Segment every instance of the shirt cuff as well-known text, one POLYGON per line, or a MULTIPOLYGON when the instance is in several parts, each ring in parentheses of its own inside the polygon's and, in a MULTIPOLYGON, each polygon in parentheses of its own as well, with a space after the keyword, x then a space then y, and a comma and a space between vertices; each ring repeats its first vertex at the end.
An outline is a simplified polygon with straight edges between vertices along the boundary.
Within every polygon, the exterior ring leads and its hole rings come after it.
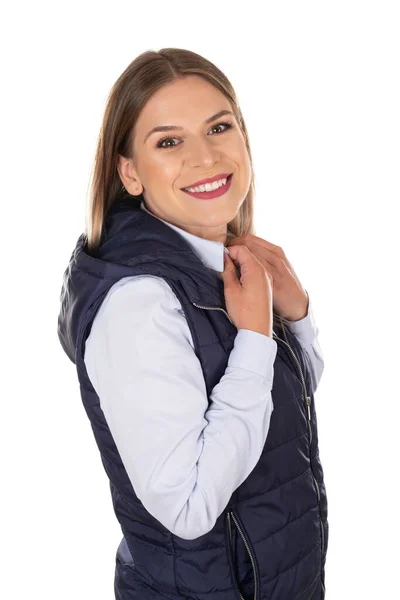
POLYGON ((307 315, 303 318, 297 321, 291 321, 286 324, 290 330, 302 344, 303 346, 312 345, 317 335, 317 330, 315 320, 312 309, 311 301, 309 298, 308 310, 307 315))
POLYGON ((239 329, 234 342, 234 346, 230 354, 227 366, 229 367, 240 368, 248 370, 258 374, 268 380, 272 383, 274 374, 273 367, 277 352, 277 343, 273 338, 255 331, 246 329, 239 329))

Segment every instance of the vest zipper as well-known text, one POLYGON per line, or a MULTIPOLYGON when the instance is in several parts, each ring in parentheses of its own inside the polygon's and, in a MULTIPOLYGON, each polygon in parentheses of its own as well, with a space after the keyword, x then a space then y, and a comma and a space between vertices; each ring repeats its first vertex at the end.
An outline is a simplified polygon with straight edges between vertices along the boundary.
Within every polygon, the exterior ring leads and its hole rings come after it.
POLYGON ((215 310, 219 310, 223 311, 231 323, 234 325, 233 321, 230 318, 227 312, 221 307, 213 307, 203 306, 196 303, 192 302, 193 305, 199 308, 204 309, 215 310))
MULTIPOLYGON (((254 581, 254 600, 257 600, 257 580, 256 569, 254 560, 253 555, 248 544, 245 536, 236 518, 233 511, 227 511, 227 517, 228 527, 230 547, 230 553, 232 558, 232 562, 235 579, 236 578, 234 561, 233 558, 232 537, 231 524, 231 516, 240 534, 250 558, 252 565, 253 569, 254 581)), ((242 595, 238 586, 239 592, 241 600, 245 600, 242 595)))
MULTIPOLYGON (((301 366, 295 353, 291 347, 288 341, 285 328, 281 320, 282 329, 286 340, 283 340, 274 334, 277 340, 279 340, 287 346, 293 356, 298 367, 301 378, 301 380, 305 393, 305 402, 307 407, 308 417, 308 423, 310 442, 310 459, 311 457, 311 444, 312 438, 311 419, 310 406, 311 402, 311 398, 307 394, 307 390, 305 382, 303 372, 302 374, 301 366)), ((322 559, 322 555, 324 551, 325 542, 324 539, 324 529, 321 517, 320 518, 319 506, 318 508, 319 518, 321 534, 321 561, 322 559)), ((320 491, 318 483, 314 475, 313 471, 311 467, 311 471, 315 487, 317 494, 318 502, 318 506, 320 503, 320 491)), ((324 591, 325 593, 325 589, 323 585, 324 591)))

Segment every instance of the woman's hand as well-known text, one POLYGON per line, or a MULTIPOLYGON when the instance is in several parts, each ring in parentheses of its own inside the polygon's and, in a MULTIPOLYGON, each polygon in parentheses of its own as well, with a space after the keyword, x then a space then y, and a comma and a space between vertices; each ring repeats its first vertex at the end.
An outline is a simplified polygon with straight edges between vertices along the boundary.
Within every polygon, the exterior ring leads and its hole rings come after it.
POLYGON ((224 292, 227 311, 230 318, 237 329, 248 329, 272 337, 273 309, 272 301, 273 297, 272 284, 272 278, 260 262, 245 245, 236 245, 230 248, 229 255, 224 252, 224 270, 221 274, 224 284, 224 292))
POLYGON ((244 245, 250 250, 271 276, 273 281, 273 308, 277 314, 291 321, 295 321, 300 320, 306 316, 308 312, 309 300, 308 294, 301 284, 293 268, 287 258, 282 248, 254 235, 249 234, 247 235, 234 238, 229 242, 228 247, 239 245, 244 245))

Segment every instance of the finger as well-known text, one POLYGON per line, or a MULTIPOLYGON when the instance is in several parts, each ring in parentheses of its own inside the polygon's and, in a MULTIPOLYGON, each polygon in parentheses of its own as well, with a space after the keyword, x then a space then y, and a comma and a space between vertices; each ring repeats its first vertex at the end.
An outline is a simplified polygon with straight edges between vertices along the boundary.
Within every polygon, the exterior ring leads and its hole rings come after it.
POLYGON ((230 248, 230 244, 242 244, 247 246, 251 249, 252 248, 263 248, 263 250, 271 252, 275 255, 281 258, 286 256, 282 248, 262 238, 258 237, 254 235, 246 235, 244 236, 240 236, 231 240, 228 245, 230 248))
POLYGON ((264 239, 254 235, 250 236, 250 241, 267 248, 269 250, 279 256, 285 255, 283 249, 279 246, 272 243, 264 239))
MULTIPOLYGON (((254 244, 253 248, 248 248, 251 253, 256 259, 267 271, 271 271, 277 273, 279 272, 279 262, 270 254, 266 254, 265 248, 262 255, 259 249, 254 247, 254 244)), ((228 249, 231 250, 231 248, 228 249)))
POLYGON ((259 260, 251 252, 246 246, 241 245, 237 245, 229 248, 230 256, 234 263, 238 265, 240 269, 241 277, 246 276, 253 273, 255 268, 256 269, 263 266, 259 260))

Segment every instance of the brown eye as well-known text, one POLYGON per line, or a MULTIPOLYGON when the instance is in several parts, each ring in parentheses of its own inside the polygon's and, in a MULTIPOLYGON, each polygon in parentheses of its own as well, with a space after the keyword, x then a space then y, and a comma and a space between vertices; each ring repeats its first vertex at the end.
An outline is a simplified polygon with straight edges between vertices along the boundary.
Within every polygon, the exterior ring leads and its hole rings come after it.
POLYGON ((218 128, 219 127, 224 126, 228 129, 224 130, 225 131, 231 128, 233 126, 229 123, 221 122, 213 126, 212 129, 218 128))
MULTIPOLYGON (((182 139, 168 136, 161 139, 157 142, 156 147, 162 149, 167 149, 175 147, 175 146, 179 144, 175 144, 168 146, 162 145, 166 142, 171 140, 182 139)), ((224 125, 225 129, 212 135, 219 135, 226 132, 227 131, 233 127, 233 124, 228 122, 219 122, 211 127, 211 130, 213 130, 224 125)))
POLYGON ((162 145, 164 142, 176 139, 179 139, 177 138, 167 137, 162 139, 158 142, 156 147, 159 148, 167 148, 172 146, 164 146, 162 145))

